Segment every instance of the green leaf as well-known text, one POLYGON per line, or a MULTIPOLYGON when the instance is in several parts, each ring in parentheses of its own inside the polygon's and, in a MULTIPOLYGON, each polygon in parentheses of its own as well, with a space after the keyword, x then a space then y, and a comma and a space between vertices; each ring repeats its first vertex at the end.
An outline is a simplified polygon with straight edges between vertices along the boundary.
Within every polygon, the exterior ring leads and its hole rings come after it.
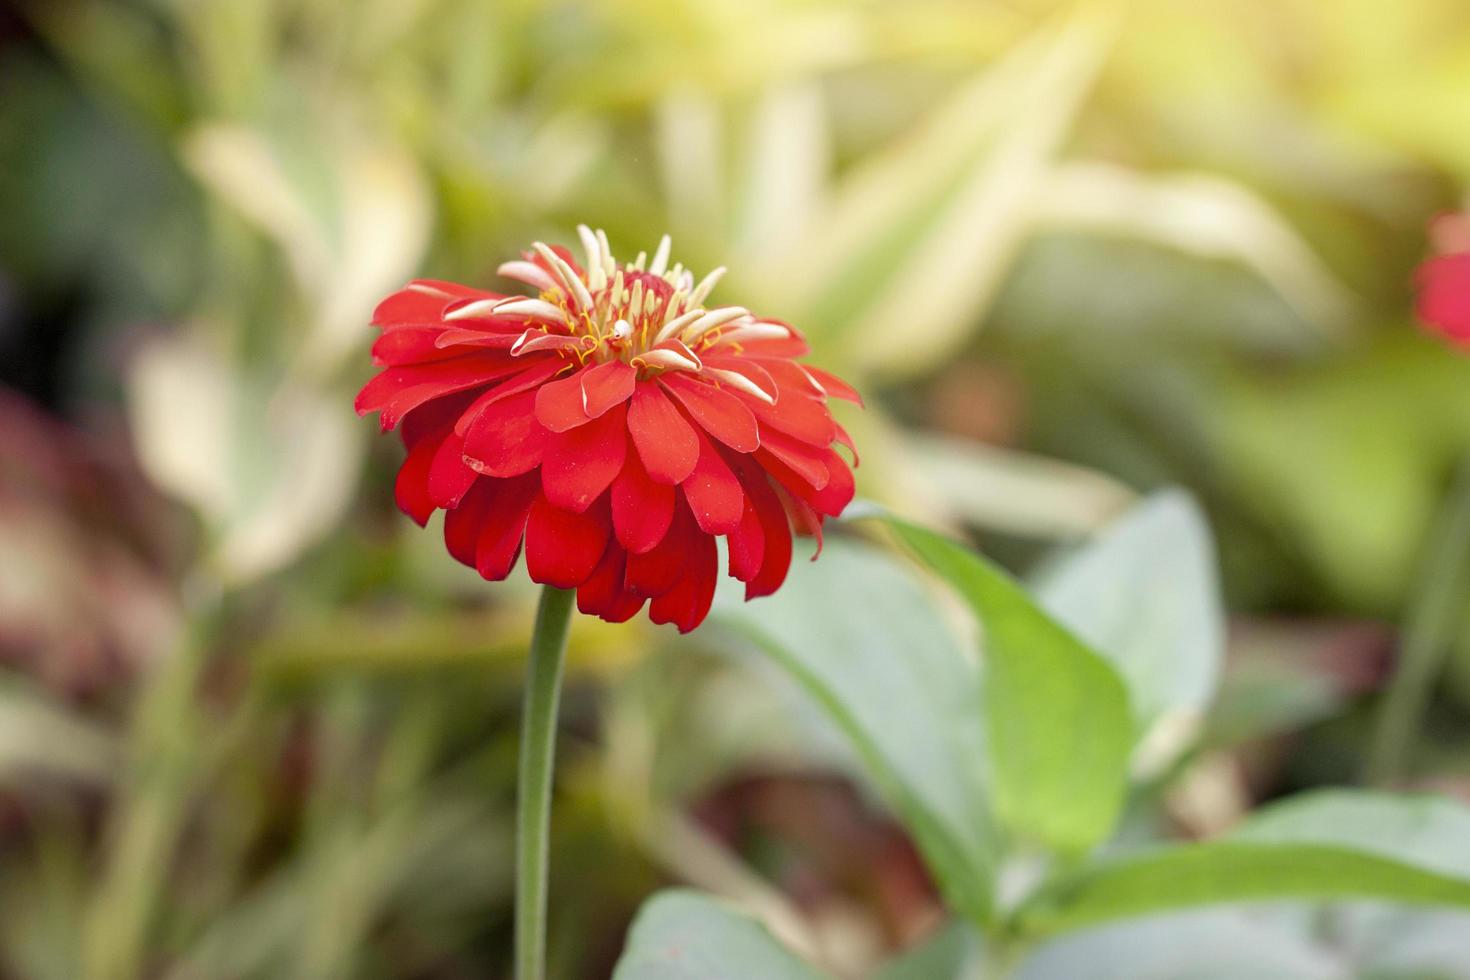
POLYGON ((1115 823, 1123 797, 1132 729, 1125 686, 1110 665, 1047 615, 1008 574, 970 550, 934 532, 891 518, 890 523, 921 559, 957 590, 977 615, 983 631, 984 671, 983 695, 997 811, 1010 830, 1066 852, 1081 852, 1105 838, 1115 823))
POLYGON ((1339 957, 1318 946, 1272 919, 1252 916, 1237 907, 1188 911, 1134 920, 1055 939, 1032 953, 1016 972, 1019 980, 1194 980, 1350 980, 1339 957))
POLYGON ((1332 791, 1312 795, 1265 809, 1228 839, 1196 845, 1163 848, 1102 863, 1046 887, 1021 910, 1019 917, 1025 931, 1045 934, 1150 912, 1227 902, 1304 898, 1372 898, 1403 902, 1470 907, 1470 810, 1444 799, 1332 791))
POLYGON ((909 829, 952 907, 979 922, 989 917, 996 845, 985 785, 985 736, 978 709, 980 692, 977 666, 947 624, 941 608, 910 569, 881 551, 843 540, 831 540, 819 563, 796 562, 785 585, 776 595, 748 604, 727 590, 718 595, 713 619, 749 638, 785 670, 851 741, 870 775, 909 829))
POLYGON ((1149 497, 1084 546, 1050 568, 1037 580, 1036 593, 1042 605, 1066 627, 1112 662, 1128 686, 1135 721, 1141 732, 1167 716, 1199 719, 1217 687, 1224 646, 1224 614, 1219 593, 1212 537, 1201 513, 1186 493, 1166 490, 1149 497))
POLYGON ((755 919, 735 911, 710 898, 689 890, 668 890, 657 894, 642 907, 628 935, 625 951, 617 964, 613 980, 742 980, 753 976, 768 980, 821 980, 825 976, 790 953, 755 919))
POLYGON ((941 928, 937 933, 882 965, 871 980, 957 980, 974 975, 984 962, 984 944, 981 936, 969 925, 961 921, 954 921, 941 928))

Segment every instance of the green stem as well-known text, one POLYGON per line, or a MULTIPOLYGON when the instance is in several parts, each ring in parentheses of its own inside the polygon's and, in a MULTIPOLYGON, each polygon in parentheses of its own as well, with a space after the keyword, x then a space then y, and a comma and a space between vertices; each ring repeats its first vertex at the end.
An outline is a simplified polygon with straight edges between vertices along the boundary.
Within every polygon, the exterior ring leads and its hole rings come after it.
POLYGON ((1432 532, 1427 555, 1403 631, 1401 653, 1377 719, 1365 772, 1368 783, 1388 786, 1402 778, 1435 681, 1450 646, 1465 597, 1470 560, 1470 456, 1464 458, 1432 532))
POLYGON ((518 791, 515 944, 516 980, 544 980, 549 826, 557 713, 566 640, 575 592, 545 586, 540 599, 531 644, 522 715, 518 791))

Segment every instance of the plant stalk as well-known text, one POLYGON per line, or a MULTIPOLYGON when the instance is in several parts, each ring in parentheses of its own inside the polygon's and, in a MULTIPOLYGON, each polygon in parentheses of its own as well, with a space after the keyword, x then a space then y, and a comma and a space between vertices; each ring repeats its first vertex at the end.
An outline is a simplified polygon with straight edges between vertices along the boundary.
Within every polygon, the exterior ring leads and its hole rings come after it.
POLYGON ((1470 582, 1470 453, 1463 460, 1431 533, 1429 549, 1405 623, 1400 657, 1377 718, 1365 770, 1366 782, 1384 787, 1398 782, 1406 775, 1413 746, 1435 683, 1449 649, 1470 582))
POLYGON ((557 715, 566 642, 575 592, 545 585, 540 598, 531 643, 523 705, 519 761, 517 827, 517 864, 515 918, 515 980, 544 980, 548 876, 548 845, 557 715))

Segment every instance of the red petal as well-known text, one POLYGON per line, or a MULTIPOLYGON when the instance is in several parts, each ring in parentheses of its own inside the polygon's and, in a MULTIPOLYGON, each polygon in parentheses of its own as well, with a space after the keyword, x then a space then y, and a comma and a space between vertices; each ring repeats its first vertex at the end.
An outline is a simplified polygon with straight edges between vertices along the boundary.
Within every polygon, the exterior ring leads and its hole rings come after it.
POLYGON ((754 504, 746 499, 739 527, 727 537, 730 575, 743 582, 751 582, 759 572, 764 556, 765 532, 754 504))
POLYGON ((645 553, 628 555, 624 584, 628 590, 643 596, 657 596, 673 588, 694 538, 700 535, 684 502, 679 498, 675 504, 673 519, 663 539, 652 549, 645 553))
POLYGON ((463 439, 450 430, 434 457, 427 476, 427 489, 429 497, 436 507, 448 509, 456 507, 477 478, 477 473, 463 463, 463 439))
POLYGON ((830 478, 825 459, 827 450, 814 448, 777 431, 767 431, 761 449, 754 455, 763 465, 772 459, 784 465, 798 475, 814 489, 824 488, 830 478))
POLYGON ((398 472, 395 481, 395 499, 400 510, 421 526, 425 525, 436 506, 428 491, 428 480, 430 469, 439 447, 444 442, 442 438, 427 437, 419 439, 410 450, 398 472))
POLYGON ((596 567, 608 543, 610 519, 605 498, 581 514, 555 507, 542 493, 536 496, 531 506, 525 536, 525 547, 528 571, 533 581, 562 588, 574 588, 587 579, 596 567))
POLYGON ((636 452, 627 454, 623 469, 612 485, 611 502, 614 527, 618 542, 624 549, 635 554, 647 552, 661 541, 669 528, 673 515, 676 491, 672 485, 657 482, 650 478, 636 452))
POLYGON ((623 468, 627 450, 626 410, 620 405, 604 415, 580 427, 551 436, 544 455, 541 472, 544 493, 553 505, 580 513, 606 490, 623 468))
POLYGON ((435 343, 444 331, 440 326, 410 326, 393 328, 383 333, 372 345, 371 353, 374 364, 385 366, 398 366, 421 361, 441 360, 463 354, 462 350, 441 350, 435 343))
POLYGON ((527 390, 486 407, 475 419, 465 436, 464 452, 466 463, 484 475, 499 477, 509 477, 528 472, 540 464, 551 435, 536 419, 533 412, 535 393, 527 390))
POLYGON ((410 448, 423 438, 429 437, 440 438, 454 427, 455 421, 475 397, 474 392, 461 392, 430 401, 403 417, 399 432, 405 446, 410 448))
POLYGON ((468 492, 457 507, 446 512, 444 523, 444 537, 447 550, 458 561, 472 568, 476 567, 476 555, 478 540, 487 514, 494 496, 492 480, 480 480, 468 492))
POLYGON ((839 424, 837 426, 836 441, 850 452, 852 456, 852 466, 857 467, 860 463, 860 458, 854 442, 851 436, 844 427, 839 424))
POLYGON ((792 557, 792 539, 787 517, 780 498, 763 470, 750 459, 736 460, 740 478, 748 500, 753 506, 764 532, 764 542, 760 571, 754 578, 747 580, 746 599, 773 594, 784 581, 792 557))
POLYGON ((696 380, 681 373, 671 372, 661 377, 662 384, 675 395, 701 427, 727 445, 740 452, 753 452, 760 444, 757 422, 751 412, 739 398, 711 384, 696 380))
POLYGON ((824 451, 823 462, 830 478, 821 489, 815 489, 798 474, 776 458, 766 458, 761 461, 770 474, 775 479, 794 497, 802 501, 819 513, 834 517, 839 516, 854 496, 855 489, 853 476, 846 464, 836 452, 829 449, 824 451))
POLYGON ((771 373, 764 367, 752 359, 732 354, 711 353, 703 356, 702 360, 707 367, 730 371, 743 375, 773 400, 779 396, 779 388, 771 373))
POLYGON ((818 397, 810 396, 786 387, 774 406, 747 395, 742 397, 760 422, 763 434, 771 427, 810 445, 825 448, 836 438, 836 424, 823 401, 818 397))
POLYGON ((490 581, 502 581, 513 568, 520 552, 527 525, 529 509, 539 490, 539 481, 533 473, 506 480, 483 480, 494 485, 494 499, 483 516, 481 529, 476 543, 475 566, 480 575, 490 581))
POLYGON ((464 436, 482 410, 487 406, 521 392, 537 387, 568 366, 558 357, 550 357, 534 362, 519 374, 508 377, 492 389, 477 396, 459 416, 454 430, 464 436))
POLYGON ((700 453, 694 472, 680 484, 696 522, 701 530, 713 535, 732 533, 739 527, 744 507, 744 495, 739 481, 710 439, 699 433, 700 453))
POLYGON ((478 353, 436 361, 424 362, 388 368, 369 381, 359 393, 355 402, 357 413, 363 415, 376 411, 381 412, 380 422, 384 431, 392 429, 402 417, 430 400, 455 392, 492 383, 520 370, 521 366, 497 353, 478 353))
POLYGON ((567 377, 542 385, 537 391, 535 406, 536 416, 543 426, 554 432, 563 432, 584 424, 589 420, 586 408, 580 370, 567 377))
POLYGON ((1420 319, 1434 326, 1447 338, 1461 342, 1470 341, 1470 252, 1443 256, 1429 260, 1420 267, 1417 278, 1420 289, 1417 310, 1420 319))
POLYGON ((807 504, 788 493, 778 484, 775 488, 787 515, 796 534, 817 537, 817 548, 811 560, 815 561, 821 552, 823 543, 823 518, 807 504))
POLYGON ((707 535, 696 533, 680 576, 673 588, 653 599, 649 609, 649 617, 655 624, 674 623, 681 633, 688 633, 702 622, 710 609, 718 573, 718 558, 714 539, 707 535))
POLYGON ((633 617, 643 606, 646 599, 624 589, 624 581, 626 554, 621 548, 610 545, 606 549, 596 571, 578 588, 577 603, 579 610, 586 614, 595 615, 609 622, 624 622, 633 617))
POLYGON ((806 372, 804 366, 785 358, 752 357, 747 359, 762 366, 771 374, 779 389, 792 391, 812 397, 823 397, 824 392, 813 376, 806 372))
POLYGON ((648 473, 652 479, 669 484, 680 483, 692 472, 699 456, 699 443, 693 428, 654 381, 645 381, 637 383, 630 402, 627 420, 629 432, 648 473))
POLYGON ((814 379, 825 391, 829 397, 850 401, 860 406, 864 404, 862 397, 851 385, 834 375, 830 373, 809 365, 799 365, 801 369, 814 379))
POLYGON ((484 291, 454 283, 436 280, 414 280, 410 285, 392 294, 381 302, 374 311, 372 321, 374 325, 387 326, 403 323, 431 323, 439 321, 445 307, 451 302, 461 299, 501 298, 499 294, 484 291))
POLYGON ((624 361, 610 361, 591 368, 580 375, 584 398, 585 415, 595 419, 602 415, 613 407, 627 401, 632 395, 636 381, 637 371, 624 361))

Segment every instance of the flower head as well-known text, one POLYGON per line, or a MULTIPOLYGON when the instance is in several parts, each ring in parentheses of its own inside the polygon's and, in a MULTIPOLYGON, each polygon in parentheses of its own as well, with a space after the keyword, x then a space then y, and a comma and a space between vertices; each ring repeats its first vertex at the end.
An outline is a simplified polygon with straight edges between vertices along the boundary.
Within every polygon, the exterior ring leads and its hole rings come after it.
POLYGON ((1470 348, 1470 215, 1447 215, 1438 219, 1430 229, 1439 254, 1420 266, 1417 276, 1419 290, 1418 315, 1425 324, 1450 341, 1470 348))
POLYGON ((796 361, 809 349, 796 329, 736 306, 712 307, 706 302, 723 268, 698 281, 679 264, 670 267, 667 235, 651 259, 617 262, 603 233, 578 227, 587 262, 580 266, 568 250, 540 243, 498 272, 533 288, 537 295, 501 295, 447 282, 417 280, 379 304, 373 322, 383 330, 372 351, 382 370, 357 395, 358 413, 379 412, 383 431, 399 428, 408 453, 395 482, 398 506, 421 525, 441 507, 449 553, 491 581, 506 578, 524 547, 529 575, 536 582, 576 590, 579 609, 609 621, 627 621, 649 601, 650 619, 690 631, 707 615, 718 574, 715 537, 726 537, 730 574, 746 584, 746 599, 775 592, 784 579, 792 556, 791 530, 820 537, 824 518, 838 515, 853 496, 853 473, 833 443, 852 449, 851 440, 827 409, 829 396, 861 402, 855 391, 833 375, 796 361))

